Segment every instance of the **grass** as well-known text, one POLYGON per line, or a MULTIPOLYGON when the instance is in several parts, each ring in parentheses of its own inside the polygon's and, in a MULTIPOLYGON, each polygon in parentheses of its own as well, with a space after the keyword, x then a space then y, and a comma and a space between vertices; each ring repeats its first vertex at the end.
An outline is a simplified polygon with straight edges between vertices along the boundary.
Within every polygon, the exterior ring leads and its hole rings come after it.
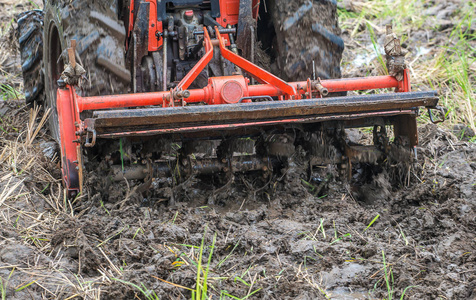
POLYGON ((10 271, 9 275, 6 280, 3 280, 0 276, 0 290, 1 300, 6 300, 7 298, 7 289, 8 283, 11 277, 12 276, 15 269, 16 268, 12 268, 11 273, 10 271))
MULTIPOLYGON (((390 300, 394 299, 395 291, 395 285, 393 273, 392 268, 386 261, 385 253, 382 249, 382 260, 384 273, 384 277, 385 285, 387 292, 387 297, 383 299, 386 300, 390 300)), ((409 289, 415 286, 407 286, 403 291, 400 297, 400 300, 403 300, 406 293, 408 289, 409 289)))
MULTIPOLYGON (((62 194, 61 183, 50 175, 35 145, 43 134, 38 111, 35 118, 30 118, 30 112, 20 108, 24 104, 17 104, 19 108, 17 116, 2 117, 0 121, 0 176, 4 185, 0 187, 0 226, 22 233, 22 242, 51 257, 52 265, 60 265, 49 242, 64 218, 75 220, 84 212, 75 211, 62 194), (39 212, 29 208, 20 211, 14 204, 19 200, 27 204, 39 200, 44 202, 47 209, 39 212), (23 185, 23 179, 33 177, 31 190, 17 192, 23 185), (39 187, 39 193, 35 196, 35 186, 39 187)), ((157 278, 161 281, 181 289, 188 296, 194 295, 195 299, 208 299, 212 297, 223 299, 248 299, 262 296, 260 284, 267 285, 270 281, 277 287, 299 282, 302 289, 307 291, 309 286, 322 292, 325 297, 329 298, 318 278, 312 277, 320 273, 313 268, 314 258, 305 255, 304 270, 292 270, 294 261, 275 270, 263 270, 259 275, 257 269, 266 265, 259 261, 244 262, 243 252, 249 251, 244 243, 235 240, 223 249, 219 234, 207 239, 204 232, 201 242, 196 245, 183 245, 188 251, 179 255, 169 274, 173 274, 186 266, 195 271, 190 288, 157 278)), ((470 35, 466 29, 475 17, 469 9, 448 34, 447 43, 437 51, 433 57, 420 57, 412 66, 416 88, 428 86, 439 89, 442 94, 442 103, 450 109, 448 124, 459 123, 474 124, 474 72, 474 34, 470 35)), ((415 13, 425 1, 396 1, 386 8, 382 1, 352 1, 362 7, 362 11, 352 12, 340 11, 341 16, 347 15, 343 26, 349 28, 356 39, 368 33, 370 52, 374 53, 383 28, 378 21, 387 18, 393 18, 395 31, 408 39, 410 26, 425 28, 426 18, 415 13)), ((59 295, 89 299, 97 299, 101 294, 101 289, 114 283, 132 286, 137 292, 137 297, 157 300, 157 289, 149 282, 129 282, 116 274, 110 274, 114 268, 112 264, 106 268, 98 270, 102 275, 84 280, 75 274, 75 279, 54 282, 52 290, 48 284, 48 278, 41 277, 28 279, 15 289, 19 292, 35 284, 35 290, 45 287, 44 294, 54 299, 59 295), (73 287, 73 292, 62 293, 62 286, 73 287)), ((342 238, 351 243, 360 234, 352 232, 353 237, 351 241, 350 234, 339 233, 336 228, 342 222, 331 222, 333 211, 327 211, 322 217, 308 238, 322 238, 327 244, 334 243, 333 248, 340 248, 342 238), (326 236, 325 225, 328 231, 326 236)), ((150 227, 146 224, 143 228, 131 225, 131 230, 122 229, 117 233, 105 233, 104 241, 94 240, 93 247, 99 243, 104 252, 111 256, 113 262, 123 261, 124 265, 119 273, 130 271, 130 267, 110 249, 112 239, 120 234, 141 240, 150 227)), ((393 267, 382 252, 383 266, 381 284, 387 299, 394 299, 402 289, 401 299, 411 287, 402 288, 394 280, 393 267)), ((0 69, 0 98, 15 101, 23 97, 18 75, 2 73, 0 69)), ((186 209, 183 214, 178 212, 166 219, 173 224, 180 223, 188 218, 186 209)), ((378 215, 365 228, 365 224, 359 229, 369 232, 374 231, 378 215)), ((9 279, 0 281, 0 290, 4 300, 9 279)), ((49 269, 51 280, 62 275, 61 270, 49 269)), ((400 232, 405 244, 409 243, 401 227, 400 232)), ((116 212, 108 212, 101 201, 101 206, 107 214, 116 216, 116 212)), ((319 248, 313 248, 317 255, 323 258, 317 251, 327 255, 319 248)), ((126 153, 120 148, 122 162, 126 153)), ((368 239, 378 245, 382 241, 368 239)), ((0 52, 0 66, 4 52, 0 52)), ((412 232, 405 228, 410 237, 412 232)), ((9 31, 2 27, 2 33, 9 31)))
POLYGON ((208 285, 207 281, 210 268, 210 265, 216 240, 216 234, 214 235, 208 259, 204 270, 203 265, 203 260, 202 262, 204 246, 206 234, 207 229, 206 228, 202 238, 200 249, 197 269, 197 273, 196 286, 195 291, 192 291, 192 300, 198 300, 207 299, 208 285))
MULTIPOLYGON (((407 55, 407 63, 412 75, 412 85, 414 90, 423 90, 438 89, 440 96, 440 105, 447 108, 447 121, 438 125, 451 128, 456 124, 463 124, 476 131, 476 58, 474 54, 476 50, 476 33, 471 31, 475 21, 476 3, 465 0, 449 18, 445 18, 444 22, 450 22, 451 26, 443 31, 442 22, 434 15, 424 14, 425 10, 436 4, 426 0, 398 0, 389 2, 385 0, 374 0, 370 1, 352 1, 352 9, 339 8, 338 12, 341 28, 349 32, 353 41, 344 56, 343 66, 347 69, 352 68, 353 56, 365 49, 365 57, 376 57, 373 65, 368 65, 370 75, 384 74, 385 64, 379 42, 385 33, 385 21, 391 20, 394 32, 401 37, 402 43, 411 50, 419 47, 428 48, 429 53, 422 54, 414 53, 407 55), (434 32, 433 37, 427 40, 411 39, 414 34, 419 31, 434 32), (374 69, 379 70, 377 74, 374 69)), ((420 123, 426 123, 430 122, 426 113, 419 119, 420 123)), ((475 142, 476 137, 470 141, 475 142)))
POLYGON ((362 26, 364 22, 368 22, 373 27, 379 31, 379 33, 383 33, 384 28, 379 27, 373 20, 380 20, 391 19, 394 26, 394 31, 398 34, 404 34, 409 28, 418 29, 422 28, 427 18, 421 12, 426 1, 412 0, 398 0, 394 1, 380 0, 374 0, 370 1, 352 1, 353 11, 348 11, 345 9, 339 8, 338 12, 340 25, 342 29, 350 29, 353 37, 359 34, 359 26, 362 26))
POLYGON ((148 300, 158 300, 160 299, 155 292, 156 291, 150 290, 142 283, 139 285, 123 280, 116 278, 112 278, 113 280, 130 286, 135 288, 136 289, 148 300))
POLYGON ((12 86, 9 84, 1 84, 0 87, 0 98, 3 100, 15 99, 18 100, 23 97, 22 93, 18 91, 12 86))
MULTIPOLYGON (((217 233, 214 234, 210 245, 206 245, 207 228, 206 227, 201 240, 200 246, 184 244, 175 244, 178 246, 185 247, 190 250, 179 254, 179 249, 173 249, 169 247, 170 251, 176 255, 177 259, 172 264, 176 270, 184 266, 192 266, 196 267, 195 283, 193 288, 184 286, 153 276, 155 278, 165 283, 169 284, 178 288, 190 291, 190 298, 194 300, 203 300, 212 298, 218 296, 222 299, 239 299, 244 300, 249 298, 259 292, 262 288, 254 288, 260 279, 266 279, 266 276, 263 278, 256 273, 252 277, 250 272, 254 269, 254 265, 250 265, 239 275, 234 274, 229 274, 217 276, 211 276, 211 272, 218 273, 220 269, 224 264, 233 254, 240 242, 238 241, 227 255, 217 263, 213 256, 215 252, 217 237, 217 233), (236 296, 224 289, 218 289, 217 286, 227 282, 233 281, 237 285, 242 285, 247 292, 241 297, 236 296)), ((263 271, 264 275, 267 272, 263 271)))
POLYGON ((380 216, 380 214, 377 214, 368 225, 364 230, 364 232, 370 228, 373 224, 374 223, 375 223, 380 216))

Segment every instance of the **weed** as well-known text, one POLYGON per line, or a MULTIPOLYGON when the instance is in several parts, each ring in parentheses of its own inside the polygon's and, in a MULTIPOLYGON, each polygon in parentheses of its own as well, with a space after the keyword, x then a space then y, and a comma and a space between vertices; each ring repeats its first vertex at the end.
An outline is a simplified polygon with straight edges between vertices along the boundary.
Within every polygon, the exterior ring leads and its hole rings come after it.
POLYGON ((175 224, 176 219, 179 213, 179 211, 177 211, 174 216, 172 220, 172 224, 175 224))
POLYGON ((348 233, 340 237, 335 239, 335 240, 330 243, 330 245, 334 244, 334 243, 338 242, 344 238, 347 237, 351 237, 351 235, 352 234, 348 233))
POLYGON ((217 264, 216 269, 219 269, 223 263, 225 263, 226 260, 232 255, 234 251, 237 247, 239 245, 240 241, 238 241, 233 248, 229 254, 217 264))
POLYGON ((206 234, 207 229, 205 229, 204 235, 203 235, 200 248, 198 264, 197 270, 196 289, 192 293, 192 300, 198 300, 207 299, 208 283, 207 284, 208 275, 210 268, 211 261, 216 240, 216 233, 214 235, 207 263, 204 270, 202 260, 203 255, 204 245, 206 234), (203 277, 201 276, 203 272, 203 277))
POLYGON ((35 280, 33 281, 28 283, 15 289, 15 292, 19 292, 33 284, 37 282, 37 280, 35 280))
POLYGON ((15 269, 15 267, 13 267, 8 277, 4 282, 0 276, 0 290, 1 300, 6 300, 7 293, 7 289, 8 283, 15 269))
POLYGON ((110 214, 110 213, 105 206, 103 201, 102 200, 101 198, 100 200, 100 204, 101 206, 105 211, 109 216, 110 214))
POLYGON ((102 242, 97 245, 96 247, 100 247, 104 244, 106 243, 113 238, 121 234, 124 230, 129 229, 129 225, 124 225, 124 227, 116 233, 112 235, 106 239, 102 242))
POLYGON ((380 216, 380 214, 377 214, 364 230, 364 232, 373 225, 373 224, 380 216))
POLYGON ((139 233, 144 234, 144 230, 143 229, 139 227, 136 231, 135 234, 134 234, 132 239, 134 240, 139 233))
POLYGON ((388 75, 388 70, 386 64, 386 62, 381 52, 381 46, 377 43, 376 38, 376 36, 374 30, 369 21, 367 21, 366 24, 368 30, 370 34, 371 41, 376 55, 380 66, 380 70, 381 75, 388 75))
POLYGON ((139 291, 145 296, 147 300, 159 300, 159 298, 155 292, 155 291, 147 289, 145 285, 142 283, 141 282, 140 286, 135 284, 131 282, 125 281, 117 278, 113 278, 111 279, 133 287, 139 291))
MULTIPOLYGON (((384 299, 386 300, 390 300, 394 299, 395 290, 394 279, 393 273, 392 266, 387 263, 385 255, 385 253, 382 249, 382 259, 384 274, 384 278, 385 284, 387 291, 387 298, 384 299)), ((401 297, 400 295, 400 300, 403 300, 407 290, 416 286, 407 286, 403 291, 401 297)))

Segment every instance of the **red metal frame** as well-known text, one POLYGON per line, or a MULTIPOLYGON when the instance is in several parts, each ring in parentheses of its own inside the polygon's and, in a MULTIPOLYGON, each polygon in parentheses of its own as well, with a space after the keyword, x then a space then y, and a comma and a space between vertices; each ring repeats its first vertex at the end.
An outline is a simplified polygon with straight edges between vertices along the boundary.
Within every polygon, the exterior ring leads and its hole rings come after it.
POLYGON ((83 167, 79 163, 79 154, 81 153, 80 136, 76 134, 83 129, 83 125, 79 116, 79 110, 76 104, 75 97, 76 94, 73 88, 69 87, 57 90, 57 108, 60 133, 61 160, 63 181, 68 191, 70 197, 73 197, 81 191, 82 185, 81 171, 80 168, 83 167))
MULTIPOLYGON (((158 33, 163 33, 163 23, 157 19, 157 0, 144 0, 150 4, 149 21, 149 38, 148 51, 152 52, 160 50, 163 45, 163 39, 158 37, 158 33)), ((239 14, 239 0, 220 0, 220 17, 216 20, 221 26, 225 28, 229 25, 234 25, 238 24, 239 14)), ((129 37, 134 27, 134 0, 130 0, 129 11, 128 37, 129 37)), ((252 0, 252 6, 253 18, 257 20, 259 11, 260 0, 252 0)), ((226 46, 230 46, 228 34, 225 35, 226 46)))
MULTIPOLYGON (((392 76, 380 76, 372 77, 323 80, 318 82, 309 80, 305 81, 288 83, 237 55, 225 48, 223 37, 216 30, 217 40, 212 41, 205 27, 204 40, 206 53, 174 90, 161 92, 89 97, 80 97, 70 85, 57 91, 57 105, 61 138, 61 153, 64 182, 69 192, 73 194, 80 191, 81 185, 80 145, 82 135, 89 130, 80 117, 80 113, 87 110, 94 110, 148 106, 173 106, 175 101, 180 101, 184 104, 201 102, 211 105, 218 105, 232 103, 236 103, 244 97, 253 96, 267 96, 283 98, 288 101, 320 97, 318 83, 331 92, 390 88, 394 88, 400 92, 410 92, 410 79, 408 69, 404 74, 404 80, 400 82, 392 76), (221 55, 266 84, 249 85, 249 80, 241 75, 209 78, 209 84, 202 89, 186 90, 198 75, 206 66, 213 56, 213 43, 218 43, 221 55)), ((242 126, 262 125, 263 122, 243 122, 242 126)), ((225 128, 229 125, 212 125, 211 127, 216 129, 225 128)), ((162 133, 169 132, 166 130, 158 130, 162 133)), ((272 124, 280 124, 279 120, 272 124)))
MULTIPOLYGON (((157 37, 160 36, 156 33, 163 33, 163 23, 158 21, 157 12, 157 0, 144 0, 150 4, 149 19, 148 45, 148 51, 153 52, 157 51, 161 49, 163 45, 163 39, 157 37)), ((134 5, 134 0, 130 0, 129 11, 129 17, 128 31, 127 33, 129 38, 134 28, 134 12, 135 14, 134 5)))

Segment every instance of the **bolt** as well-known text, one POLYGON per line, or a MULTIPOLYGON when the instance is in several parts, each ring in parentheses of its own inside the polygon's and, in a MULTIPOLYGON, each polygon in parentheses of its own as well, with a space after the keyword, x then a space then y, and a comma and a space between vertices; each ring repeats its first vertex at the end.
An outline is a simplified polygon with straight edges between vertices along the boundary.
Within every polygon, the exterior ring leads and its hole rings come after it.
POLYGON ((66 85, 65 81, 61 78, 57 80, 57 83, 60 89, 61 87, 62 89, 66 87, 66 85))

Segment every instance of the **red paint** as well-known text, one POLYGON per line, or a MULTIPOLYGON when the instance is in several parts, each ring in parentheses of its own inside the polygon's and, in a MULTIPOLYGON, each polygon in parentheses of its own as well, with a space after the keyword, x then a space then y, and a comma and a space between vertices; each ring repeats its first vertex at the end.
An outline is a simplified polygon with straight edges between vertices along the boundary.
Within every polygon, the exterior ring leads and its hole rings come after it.
POLYGON ((194 15, 194 14, 193 10, 188 10, 184 13, 185 17, 187 17, 191 19, 194 15))
POLYGON ((163 31, 163 27, 162 22, 159 22, 157 16, 157 0, 144 0, 150 3, 149 18, 149 36, 148 41, 149 39, 148 50, 151 52, 155 52, 162 48, 163 42, 163 38, 158 38, 163 31))
POLYGON ((57 89, 57 108, 60 132, 61 161, 63 182, 70 195, 75 192, 78 193, 80 189, 79 182, 78 167, 78 161, 76 145, 73 141, 79 138, 76 134, 77 128, 75 124, 77 112, 73 98, 74 96, 71 88, 65 89, 57 89))
MULTIPOLYGON (((272 84, 253 85, 249 86, 243 76, 231 76, 225 77, 210 78, 207 86, 202 89, 197 89, 189 90, 191 96, 183 100, 189 103, 203 102, 209 104, 223 104, 227 103, 222 94, 222 88, 228 79, 239 82, 243 89, 243 96, 262 96, 264 95, 274 97, 285 95, 280 89, 272 84)), ((106 96, 82 97, 76 96, 78 103, 79 111, 130 107, 134 107, 156 105, 163 105, 163 99, 171 94, 169 91, 161 92, 130 94, 123 94, 106 96)), ((321 80, 321 84, 331 92, 392 88, 397 88, 399 83, 393 76, 374 76, 376 77, 321 80)), ((292 94, 296 100, 304 98, 303 93, 309 90, 306 81, 298 82, 286 83, 295 90, 299 87, 305 88, 292 94)))
MULTIPOLYGON (((162 22, 159 22, 157 16, 157 0, 144 0, 150 3, 149 16, 149 22, 148 45, 148 50, 151 52, 157 51, 161 49, 163 45, 163 39, 159 37, 159 33, 163 33, 163 26, 162 22)), ((134 14, 138 12, 134 10, 134 0, 130 0, 129 11, 129 23, 127 27, 128 29, 127 36, 130 37, 134 27, 134 14)))

